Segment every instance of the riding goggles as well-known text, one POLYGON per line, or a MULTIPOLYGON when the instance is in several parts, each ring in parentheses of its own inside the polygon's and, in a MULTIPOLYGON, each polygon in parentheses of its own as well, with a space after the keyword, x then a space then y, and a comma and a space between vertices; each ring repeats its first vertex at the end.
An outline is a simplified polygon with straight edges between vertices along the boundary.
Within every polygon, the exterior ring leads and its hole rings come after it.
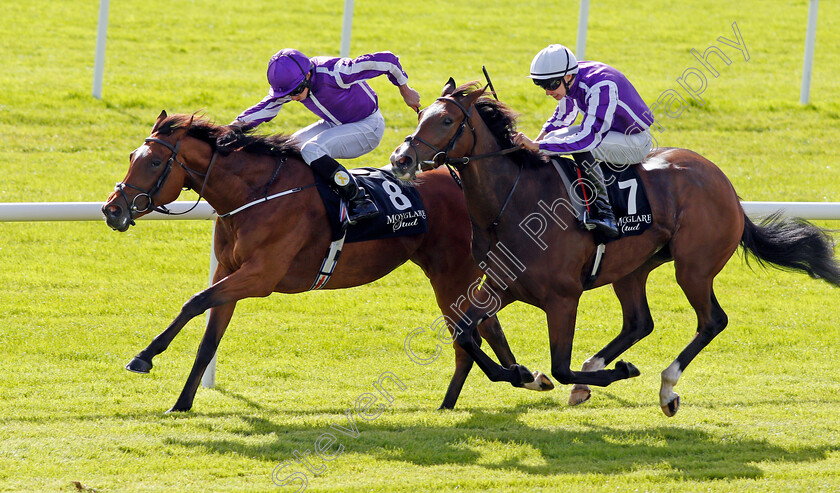
POLYGON ((552 91, 555 90, 562 85, 563 81, 563 77, 556 77, 558 78, 546 79, 532 79, 534 84, 546 90, 552 91))
POLYGON ((305 78, 299 85, 288 94, 288 96, 293 96, 291 97, 297 96, 303 93, 306 89, 310 87, 310 80, 305 78))

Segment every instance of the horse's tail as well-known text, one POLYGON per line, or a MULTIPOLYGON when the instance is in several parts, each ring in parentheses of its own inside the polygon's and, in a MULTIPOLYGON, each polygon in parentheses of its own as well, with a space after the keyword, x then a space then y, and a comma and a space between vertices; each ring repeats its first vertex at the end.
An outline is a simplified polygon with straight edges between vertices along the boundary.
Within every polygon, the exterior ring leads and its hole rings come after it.
MULTIPOLYGON (((823 279, 836 286, 840 286, 840 265, 834 255, 834 242, 828 231, 820 228, 805 220, 797 218, 784 218, 779 211, 761 221, 759 225, 754 224, 745 214, 745 225, 740 243, 746 252, 756 258, 759 264, 765 267, 769 264, 783 270, 804 272, 816 279, 823 279)), ((745 259, 749 262, 749 255, 745 255, 745 259)))

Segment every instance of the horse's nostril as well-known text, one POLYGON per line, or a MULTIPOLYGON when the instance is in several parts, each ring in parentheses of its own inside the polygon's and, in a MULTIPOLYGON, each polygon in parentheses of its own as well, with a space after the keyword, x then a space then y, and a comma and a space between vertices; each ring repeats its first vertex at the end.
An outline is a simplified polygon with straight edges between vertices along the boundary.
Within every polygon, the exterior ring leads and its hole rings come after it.
POLYGON ((122 210, 120 206, 113 204, 109 206, 103 206, 103 213, 107 216, 114 217, 114 218, 118 217, 122 215, 122 210))

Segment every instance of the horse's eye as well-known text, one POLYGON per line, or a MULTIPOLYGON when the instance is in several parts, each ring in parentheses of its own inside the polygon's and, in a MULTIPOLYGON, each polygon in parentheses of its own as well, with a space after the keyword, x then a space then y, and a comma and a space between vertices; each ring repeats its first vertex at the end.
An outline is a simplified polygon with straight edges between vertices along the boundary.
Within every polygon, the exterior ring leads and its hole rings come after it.
POLYGON ((452 125, 454 122, 452 118, 447 116, 448 117, 445 117, 443 121, 444 125, 452 125))
POLYGON ((158 159, 154 159, 156 160, 152 160, 151 165, 154 168, 159 167, 162 163, 162 161, 158 159))

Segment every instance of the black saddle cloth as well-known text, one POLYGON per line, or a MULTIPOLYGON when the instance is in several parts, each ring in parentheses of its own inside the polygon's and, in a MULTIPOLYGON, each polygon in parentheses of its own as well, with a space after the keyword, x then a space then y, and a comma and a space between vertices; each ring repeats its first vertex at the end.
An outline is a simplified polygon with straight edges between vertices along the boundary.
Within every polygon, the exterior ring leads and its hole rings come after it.
MULTIPOLYGON (((363 187, 379 209, 379 215, 348 227, 345 243, 357 242, 394 237, 422 234, 427 232, 426 212, 419 194, 414 186, 406 184, 396 178, 387 168, 357 168, 349 171, 353 174, 359 186, 363 187)), ((340 199, 332 187, 324 180, 316 174, 315 179, 317 187, 326 208, 330 224, 333 241, 342 237, 343 231, 340 216, 340 199)))
MULTIPOLYGON (((608 165, 601 163, 600 167, 603 173, 611 205, 621 237, 640 235, 652 225, 652 214, 645 187, 638 172, 638 165, 608 165)), ((557 160, 570 182, 574 183, 578 178, 576 166, 571 159, 562 158, 557 160)))

